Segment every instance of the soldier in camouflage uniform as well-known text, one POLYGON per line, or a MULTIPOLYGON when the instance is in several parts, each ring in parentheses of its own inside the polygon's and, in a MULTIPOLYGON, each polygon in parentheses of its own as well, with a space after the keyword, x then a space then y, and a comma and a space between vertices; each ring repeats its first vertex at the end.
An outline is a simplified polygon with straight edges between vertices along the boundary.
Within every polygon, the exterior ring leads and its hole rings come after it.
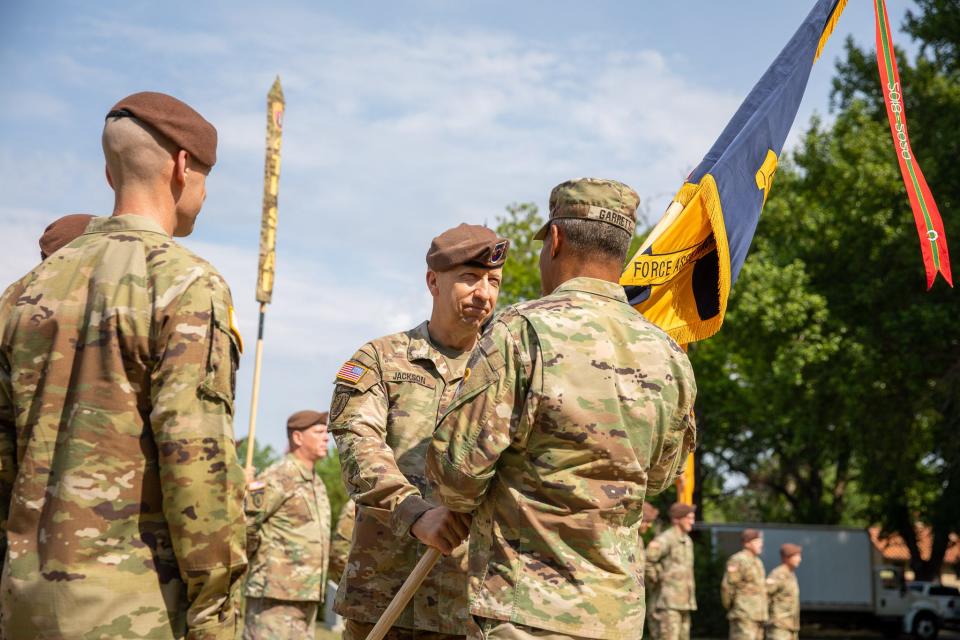
POLYGON ((287 423, 289 452, 283 459, 266 469, 249 485, 246 500, 247 526, 247 548, 250 566, 245 592, 247 597, 243 638, 247 640, 271 640, 313 638, 318 609, 324 596, 330 536, 330 506, 323 481, 315 470, 315 463, 328 455, 327 413, 305 410, 292 414, 287 423))
POLYGON ((41 260, 45 260, 59 250, 80 236, 94 217, 89 214, 70 214, 57 219, 47 226, 39 241, 41 260))
POLYGON ((363 640, 429 545, 447 554, 431 573, 387 637, 393 639, 463 636, 467 615, 466 588, 466 545, 461 544, 468 531, 467 519, 433 502, 433 495, 424 478, 423 457, 436 423, 463 378, 466 361, 482 327, 494 310, 509 242, 483 226, 461 225, 436 237, 427 256, 427 284, 434 301, 430 320, 413 329, 371 341, 360 348, 338 372, 330 422, 341 457, 344 482, 357 507, 356 527, 349 559, 337 593, 335 611, 346 619, 345 639, 363 640))
MULTIPOLYGON (((654 507, 649 502, 644 502, 642 509, 642 521, 640 527, 640 532, 641 536, 639 540, 638 560, 642 565, 646 566, 646 552, 644 538, 653 526, 659 515, 659 510, 654 507)), ((656 594, 651 588, 648 579, 645 586, 646 619, 645 636, 651 636, 651 616, 652 610, 651 606, 654 600, 656 594)))
POLYGON ((240 349, 227 285, 213 267, 170 238, 189 234, 205 197, 205 178, 216 159, 216 130, 189 106, 163 94, 143 93, 124 98, 109 114, 102 134, 108 179, 116 194, 113 217, 92 219, 82 236, 57 251, 0 297, 0 519, 8 547, 0 596, 7 639, 68 638, 234 639, 239 585, 244 572, 243 475, 236 458, 232 427, 235 373, 240 349))
POLYGON ((510 307, 495 319, 470 358, 464 382, 435 432, 427 458, 427 473, 444 505, 473 516, 470 538, 470 611, 477 618, 471 636, 488 638, 577 637, 617 639, 642 637, 645 609, 643 567, 637 545, 644 498, 669 486, 694 443, 695 429, 691 413, 695 392, 694 374, 682 349, 629 305, 618 280, 635 224, 638 195, 626 185, 608 180, 584 179, 562 183, 550 193, 550 219, 536 237, 545 241, 539 258, 544 298, 510 307))
POLYGON ((729 558, 721 584, 721 601, 727 612, 730 640, 762 640, 764 624, 768 617, 767 596, 765 581, 765 571, 760 556, 763 546, 762 532, 754 529, 745 529, 741 535, 743 549, 729 558))
POLYGON ((351 499, 346 502, 342 508, 332 535, 329 563, 328 579, 338 584, 345 570, 351 547, 356 520, 356 503, 351 499))
POLYGON ((653 622, 647 633, 652 638, 668 640, 690 640, 691 612, 697 609, 695 591, 693 543, 689 535, 695 520, 695 506, 676 503, 669 508, 671 527, 654 539, 648 547, 646 570, 647 587, 653 590, 655 597, 651 599, 651 610, 648 614, 648 620, 653 622))
POLYGON ((769 619, 766 634, 767 640, 799 640, 800 620, 800 610, 799 587, 795 572, 802 560, 802 547, 796 544, 786 543, 781 546, 780 552, 782 563, 769 574, 766 581, 766 587, 769 604, 769 619))

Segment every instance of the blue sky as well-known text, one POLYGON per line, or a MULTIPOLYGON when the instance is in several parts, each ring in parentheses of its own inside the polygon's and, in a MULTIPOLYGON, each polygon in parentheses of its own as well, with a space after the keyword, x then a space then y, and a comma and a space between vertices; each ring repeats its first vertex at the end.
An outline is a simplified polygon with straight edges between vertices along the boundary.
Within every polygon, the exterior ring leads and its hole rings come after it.
MULTIPOLYGON (((591 174, 623 180, 638 189, 646 215, 656 219, 757 79, 803 19, 814 0, 640 1, 386 2, 35 2, 8 0, 0 5, 0 66, 5 84, 0 96, 0 282, 12 282, 36 264, 36 240, 49 220, 70 212, 110 213, 113 197, 104 180, 99 138, 104 114, 120 97, 141 90, 165 91, 188 101, 219 128, 219 161, 208 182, 208 199, 194 235, 183 242, 217 266, 231 284, 247 348, 238 379, 236 435, 247 432, 256 324, 255 285, 262 189, 265 94, 279 73, 287 99, 279 206, 277 284, 268 316, 257 439, 283 448, 285 416, 302 408, 326 409, 336 368, 366 340, 416 325, 429 315, 430 300, 424 284, 424 255, 432 237, 461 221, 492 224, 508 202, 533 201, 543 208, 551 186, 565 179, 591 174)), ((831 76, 847 35, 866 47, 873 44, 872 1, 852 0, 822 60, 816 65, 791 138, 795 141, 815 112, 827 116, 831 76)), ((892 23, 899 25, 908 4, 894 0, 889 5, 892 23)), ((912 51, 908 38, 899 32, 894 41, 912 51)))

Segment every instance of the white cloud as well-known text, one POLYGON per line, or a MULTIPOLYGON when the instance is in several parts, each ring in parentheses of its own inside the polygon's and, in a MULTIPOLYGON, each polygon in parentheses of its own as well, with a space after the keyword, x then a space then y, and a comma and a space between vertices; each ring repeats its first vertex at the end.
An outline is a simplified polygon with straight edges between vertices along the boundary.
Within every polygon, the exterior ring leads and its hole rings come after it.
MULTIPOLYGON (((335 368, 367 339, 418 324, 429 312, 429 299, 423 284, 424 256, 431 237, 460 221, 491 223, 509 202, 533 200, 543 206, 550 188, 561 180, 582 175, 603 175, 623 180, 654 201, 649 207, 657 215, 692 166, 696 165, 739 103, 740 96, 698 88, 676 72, 669 57, 652 50, 633 50, 608 42, 558 43, 530 40, 508 33, 469 29, 359 30, 306 10, 228 7, 181 32, 125 19, 77 21, 75 38, 96 41, 93 52, 50 53, 60 76, 53 93, 44 95, 48 110, 62 108, 78 77, 103 90, 142 90, 146 84, 178 88, 220 128, 220 161, 209 181, 210 196, 195 237, 185 243, 215 264, 231 284, 247 346, 239 382, 237 433, 245 433, 257 316, 254 294, 262 185, 265 94, 278 71, 287 97, 280 198, 277 287, 267 318, 260 424, 281 425, 287 414, 306 405, 325 409, 335 368), (190 49, 189 68, 173 53, 185 32, 201 50, 190 49)), ((8 206, 0 211, 5 246, 17 245, 0 259, 0 278, 10 281, 33 266, 37 235, 51 219, 77 209, 107 213, 112 200, 103 180, 96 121, 72 150, 60 154, 56 141, 26 155, 0 141, 0 184, 8 206)), ((283 440, 282 429, 260 431, 278 448, 283 440)), ((109 104, 115 96, 97 95, 98 103, 109 104)))

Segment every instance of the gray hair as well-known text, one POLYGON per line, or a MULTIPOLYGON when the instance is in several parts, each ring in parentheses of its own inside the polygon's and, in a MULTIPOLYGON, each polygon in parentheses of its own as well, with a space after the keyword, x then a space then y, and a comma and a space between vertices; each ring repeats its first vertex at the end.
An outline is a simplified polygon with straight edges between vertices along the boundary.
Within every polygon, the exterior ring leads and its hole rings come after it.
POLYGON ((616 261, 622 264, 626 261, 626 255, 630 245, 631 237, 627 231, 612 224, 595 220, 571 218, 561 218, 550 222, 563 230, 564 236, 569 243, 573 252, 585 258, 616 261))

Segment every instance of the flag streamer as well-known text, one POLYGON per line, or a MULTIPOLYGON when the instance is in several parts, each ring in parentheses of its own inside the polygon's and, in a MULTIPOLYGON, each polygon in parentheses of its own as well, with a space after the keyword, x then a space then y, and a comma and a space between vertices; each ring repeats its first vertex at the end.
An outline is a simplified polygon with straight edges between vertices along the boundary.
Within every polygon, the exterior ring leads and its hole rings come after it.
POLYGON ((931 288, 939 272, 947 282, 952 288, 952 276, 946 237, 941 216, 912 149, 908 133, 904 99, 889 26, 885 0, 874 0, 875 9, 877 60, 884 100, 901 174, 906 188, 916 224, 927 281, 927 290, 931 288))

